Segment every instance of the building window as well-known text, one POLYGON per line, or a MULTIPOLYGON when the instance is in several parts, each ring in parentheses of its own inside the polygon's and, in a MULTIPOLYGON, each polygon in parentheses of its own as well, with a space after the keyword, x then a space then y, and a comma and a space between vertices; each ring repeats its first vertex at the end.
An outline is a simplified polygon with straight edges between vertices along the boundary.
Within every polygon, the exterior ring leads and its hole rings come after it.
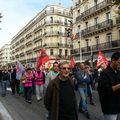
POLYGON ((88 30, 88 22, 85 22, 85 28, 87 32, 88 30))
POLYGON ((110 23, 111 15, 109 11, 107 14, 106 12, 106 21, 107 23, 105 24, 109 24, 110 23))
POLYGON ((112 34, 110 33, 107 34, 107 39, 108 47, 111 47, 112 38, 112 34))
POLYGON ((80 15, 80 8, 77 12, 78 15, 80 15))
POLYGON ((97 4, 98 0, 94 0, 95 9, 97 10, 98 8, 98 4, 97 6, 98 2, 97 4))
POLYGON ((54 12, 54 7, 50 7, 50 11, 53 12, 54 12))
POLYGON ((86 39, 86 48, 88 52, 89 50, 89 41, 90 40, 86 39))
POLYGON ((59 56, 63 55, 62 54, 62 49, 59 49, 59 56))
POLYGON ((54 53, 53 49, 50 49, 50 55, 54 55, 54 53))
POLYGON ((67 19, 65 19, 65 25, 67 25, 67 19))
POLYGON ((95 28, 98 28, 98 17, 96 17, 95 19, 94 17, 95 28))
POLYGON ((65 56, 69 55, 68 54, 68 50, 65 50, 65 56))
POLYGON ((96 48, 98 51, 99 47, 99 36, 97 36, 95 37, 96 43, 96 48))
POLYGON ((50 17, 50 23, 53 23, 53 17, 50 17))

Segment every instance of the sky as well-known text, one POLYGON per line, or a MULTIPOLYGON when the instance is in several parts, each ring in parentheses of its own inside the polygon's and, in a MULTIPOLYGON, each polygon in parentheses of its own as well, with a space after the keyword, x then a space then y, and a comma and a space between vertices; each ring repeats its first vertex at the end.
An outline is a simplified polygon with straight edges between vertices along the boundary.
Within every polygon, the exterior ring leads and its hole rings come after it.
POLYGON ((0 20, 0 48, 2 48, 5 44, 9 44, 14 36, 22 29, 25 25, 43 9, 44 9, 45 6, 49 4, 56 4, 60 3, 66 7, 69 8, 71 5, 72 7, 72 0, 41 0, 0 0, 0 13, 1 13, 3 17, 0 20))

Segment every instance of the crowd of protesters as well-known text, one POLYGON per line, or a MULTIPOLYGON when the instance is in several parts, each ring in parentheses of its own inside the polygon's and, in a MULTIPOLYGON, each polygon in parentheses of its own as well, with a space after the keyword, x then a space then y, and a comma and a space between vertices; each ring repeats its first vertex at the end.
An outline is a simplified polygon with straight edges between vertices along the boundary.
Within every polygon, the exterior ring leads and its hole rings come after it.
POLYGON ((26 67, 24 72, 22 73, 22 77, 20 80, 16 78, 16 69, 15 65, 12 69, 7 69, 5 68, 0 70, 0 78, 2 91, 2 95, 4 98, 7 94, 7 91, 8 83, 11 88, 12 92, 12 95, 21 95, 22 92, 26 102, 30 104, 35 101, 32 101, 32 96, 36 94, 36 99, 39 103, 43 98, 45 107, 48 110, 46 119, 49 120, 78 120, 78 114, 79 112, 84 114, 86 118, 90 119, 90 112, 88 109, 88 104, 95 105, 93 95, 93 89, 96 90, 95 87, 96 81, 98 84, 98 92, 102 109, 102 111, 104 115, 104 120, 120 120, 120 52, 117 52, 112 55, 111 60, 111 62, 108 66, 103 60, 101 63, 98 67, 97 70, 93 70, 88 64, 82 63, 74 64, 76 65, 72 68, 71 68, 69 63, 66 61, 58 63, 59 62, 54 62, 51 70, 38 68, 34 69, 29 66, 26 67), (76 96, 76 92, 78 92, 80 96, 78 101, 77 102, 76 96))

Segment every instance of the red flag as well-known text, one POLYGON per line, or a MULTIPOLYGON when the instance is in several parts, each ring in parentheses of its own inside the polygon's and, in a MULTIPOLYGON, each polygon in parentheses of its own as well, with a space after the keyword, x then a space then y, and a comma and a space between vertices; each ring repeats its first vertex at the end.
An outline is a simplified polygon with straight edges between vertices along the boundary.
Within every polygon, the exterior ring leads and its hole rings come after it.
POLYGON ((71 68, 74 68, 75 64, 75 61, 73 56, 71 56, 70 65, 71 68))
POLYGON ((39 67, 44 64, 50 60, 49 56, 47 55, 45 50, 44 49, 43 47, 41 50, 41 54, 39 59, 37 63, 37 68, 41 68, 39 67))
POLYGON ((99 51, 98 56, 97 67, 96 65, 97 69, 101 64, 105 62, 107 66, 109 62, 108 61, 104 55, 103 55, 101 51, 99 51))

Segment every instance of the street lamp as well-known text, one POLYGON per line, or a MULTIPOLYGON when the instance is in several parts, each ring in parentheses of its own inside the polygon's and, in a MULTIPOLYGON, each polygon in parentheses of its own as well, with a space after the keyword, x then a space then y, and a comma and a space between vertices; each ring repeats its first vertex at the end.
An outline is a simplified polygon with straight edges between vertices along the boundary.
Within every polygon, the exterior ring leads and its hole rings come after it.
POLYGON ((80 58, 79 59, 81 63, 82 61, 82 54, 80 44, 80 40, 78 41, 79 47, 79 56, 80 58))

